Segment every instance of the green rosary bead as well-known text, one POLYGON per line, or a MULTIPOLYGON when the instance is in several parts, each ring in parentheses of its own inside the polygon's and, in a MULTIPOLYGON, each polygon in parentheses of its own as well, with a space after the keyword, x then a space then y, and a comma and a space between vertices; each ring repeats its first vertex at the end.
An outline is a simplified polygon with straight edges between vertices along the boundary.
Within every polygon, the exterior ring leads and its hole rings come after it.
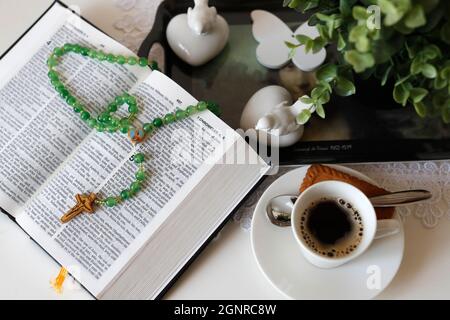
POLYGON ((83 106, 81 104, 77 103, 75 103, 75 106, 74 104, 73 109, 75 113, 79 113, 84 110, 83 106))
POLYGON ((97 118, 98 121, 102 123, 109 123, 111 120, 111 115, 110 117, 109 113, 101 113, 97 118))
POLYGON ((53 56, 51 57, 47 60, 47 65, 51 68, 55 67, 57 65, 57 61, 53 56))
POLYGON ((51 80, 51 84, 53 85, 55 89, 59 86, 63 84, 58 80, 51 80))
POLYGON ((87 119, 87 123, 90 128, 95 128, 97 124, 97 120, 96 120, 92 118, 88 120, 87 119))
POLYGON ((131 194, 130 196, 130 191, 129 189, 125 189, 121 191, 120 196, 123 199, 121 200, 126 200, 130 198, 131 194))
POLYGON ((207 108, 207 103, 203 101, 200 101, 197 105, 197 110, 200 111, 205 111, 207 108))
POLYGON ((53 54, 56 56, 61 57, 64 53, 64 48, 56 47, 55 47, 53 51, 53 54))
POLYGON ((117 56, 116 60, 118 64, 122 65, 126 63, 126 58, 124 56, 120 55, 118 56, 117 56))
POLYGON ((73 45, 68 43, 64 44, 63 48, 65 52, 69 52, 73 50, 73 45))
POLYGON ((90 113, 86 111, 82 111, 80 115, 80 116, 82 120, 86 120, 90 119, 90 113))
POLYGON ((130 95, 127 95, 124 100, 125 100, 125 102, 129 105, 136 105, 137 103, 137 102, 136 98, 130 95))
POLYGON ((59 77, 56 71, 52 70, 48 72, 48 76, 50 80, 59 80, 59 77))
POLYGON ((143 57, 141 58, 139 58, 139 65, 143 67, 149 66, 148 65, 148 59, 143 57))
POLYGON ((158 63, 155 61, 151 61, 150 64, 150 68, 153 70, 159 70, 158 63))
POLYGON ((101 61, 104 61, 106 58, 105 52, 104 54, 102 51, 98 51, 97 53, 96 51, 96 58, 101 61))
POLYGON ((136 65, 138 63, 138 59, 134 57, 129 57, 127 60, 128 64, 131 65, 136 65))
POLYGON ((183 110, 178 110, 175 112, 175 116, 177 120, 181 120, 185 118, 186 116, 186 112, 183 110))
POLYGON ((195 114, 197 110, 196 107, 197 106, 190 105, 192 106, 188 106, 185 111, 187 112, 185 113, 189 116, 195 114))
POLYGON ((90 49, 88 53, 88 56, 91 58, 95 59, 97 54, 97 51, 93 49, 90 49))
POLYGON ((123 104, 124 102, 124 98, 122 96, 118 96, 116 97, 114 102, 119 106, 123 104))
POLYGON ((78 100, 74 97, 70 95, 68 95, 66 99, 66 102, 71 106, 75 106, 75 105, 77 101, 78 100))
POLYGON ((81 53, 82 51, 82 47, 80 45, 76 44, 72 46, 74 47, 73 48, 72 50, 76 53, 81 53))
POLYGON ((130 191, 134 194, 140 191, 141 187, 141 184, 137 181, 133 182, 130 186, 130 191))
POLYGON ((164 123, 167 124, 173 123, 175 121, 175 117, 174 115, 169 113, 170 114, 166 114, 164 117, 164 123))
POLYGON ((141 170, 140 170, 136 172, 135 177, 138 181, 144 181, 145 179, 145 172, 141 170))
POLYGON ((108 112, 112 113, 110 112, 115 112, 119 109, 118 108, 117 104, 113 102, 114 103, 110 103, 107 108, 108 112))
POLYGON ((144 154, 142 153, 138 153, 134 155, 134 162, 137 164, 143 163, 144 161, 144 154))
POLYGON ((124 134, 128 133, 129 129, 129 125, 120 125, 120 129, 119 127, 120 132, 124 134))
POLYGON ((55 90, 59 93, 60 93, 64 90, 66 90, 65 86, 61 83, 62 84, 57 84, 59 85, 55 86, 55 90))
POLYGON ((161 118, 155 118, 152 123, 153 123, 154 126, 158 128, 162 126, 163 124, 163 122, 161 118))
POLYGON ((100 123, 97 122, 97 123, 96 127, 95 127, 98 132, 103 132, 105 131, 105 127, 104 124, 100 123))
POLYGON ((124 118, 120 120, 120 125, 124 125, 129 126, 131 125, 130 120, 126 118, 124 118))
POLYGON ((145 123, 143 126, 143 128, 144 132, 148 134, 149 133, 151 133, 154 129, 154 128, 153 124, 149 123, 145 123))
POLYGON ((90 49, 85 47, 82 47, 80 51, 81 55, 86 56, 88 56, 90 49))
POLYGON ((106 60, 111 63, 112 63, 116 62, 116 58, 113 54, 109 54, 106 56, 106 60))
POLYGON ((106 205, 109 207, 113 207, 117 205, 117 201, 116 198, 112 197, 108 197, 105 201, 106 205))
POLYGON ((129 105, 128 110, 129 112, 133 114, 138 112, 138 107, 135 105, 129 105))
POLYGON ((64 99, 65 99, 69 96, 69 92, 68 90, 64 88, 64 90, 63 88, 60 92, 60 96, 64 99))
POLYGON ((117 131, 118 127, 117 126, 113 126, 111 125, 107 127, 107 131, 110 133, 113 133, 117 131))

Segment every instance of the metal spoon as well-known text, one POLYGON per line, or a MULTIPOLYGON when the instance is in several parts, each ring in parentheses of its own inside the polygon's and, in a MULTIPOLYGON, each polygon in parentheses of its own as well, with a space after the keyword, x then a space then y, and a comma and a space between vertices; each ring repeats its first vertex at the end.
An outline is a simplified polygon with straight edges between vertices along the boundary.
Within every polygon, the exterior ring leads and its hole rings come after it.
MULTIPOLYGON (((370 197, 369 199, 374 207, 390 207, 407 205, 423 201, 431 198, 432 194, 426 190, 408 190, 404 191, 395 192, 380 196, 370 197)), ((290 219, 293 206, 298 197, 297 195, 281 195, 271 199, 266 209, 267 215, 272 223, 278 226, 284 227, 292 225, 290 219)))

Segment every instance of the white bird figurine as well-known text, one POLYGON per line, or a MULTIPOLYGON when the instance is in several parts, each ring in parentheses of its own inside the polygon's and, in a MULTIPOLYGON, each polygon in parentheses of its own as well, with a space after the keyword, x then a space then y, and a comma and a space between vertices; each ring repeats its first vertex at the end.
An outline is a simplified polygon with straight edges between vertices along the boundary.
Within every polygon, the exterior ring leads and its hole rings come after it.
POLYGON ((291 133, 296 132, 301 129, 302 125, 298 124, 296 120, 296 115, 303 109, 305 109, 305 105, 302 102, 298 101, 289 107, 285 101, 276 106, 268 113, 258 120, 256 124, 255 129, 265 131, 273 135, 278 136, 282 136, 287 135, 291 133))
POLYGON ((201 35, 207 34, 213 27, 216 22, 217 15, 217 11, 215 7, 208 7, 208 0, 194 0, 194 8, 189 7, 187 13, 187 19, 188 25, 196 34, 201 35))

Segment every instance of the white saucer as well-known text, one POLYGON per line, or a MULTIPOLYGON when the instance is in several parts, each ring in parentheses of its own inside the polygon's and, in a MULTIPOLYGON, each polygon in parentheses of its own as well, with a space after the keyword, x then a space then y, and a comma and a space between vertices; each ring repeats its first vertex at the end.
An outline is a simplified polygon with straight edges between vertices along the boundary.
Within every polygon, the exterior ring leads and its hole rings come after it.
MULTIPOLYGON (((294 194, 298 193, 299 186, 306 173, 308 166, 304 166, 286 173, 271 184, 261 197, 255 209, 251 230, 252 249, 259 267, 268 280, 281 292, 289 298, 296 299, 369 299, 373 298, 384 290, 394 277, 398 270, 403 256, 404 246, 404 232, 403 228, 395 235, 374 241, 369 249, 359 257, 349 263, 333 269, 320 269, 307 262, 301 253, 292 233, 289 227, 284 228, 273 225, 267 217, 265 211, 267 203, 272 197, 283 194, 294 194)), ((331 165, 329 166, 376 185, 373 180, 354 170, 341 166, 331 165)), ((400 220, 398 213, 393 217, 400 220)))

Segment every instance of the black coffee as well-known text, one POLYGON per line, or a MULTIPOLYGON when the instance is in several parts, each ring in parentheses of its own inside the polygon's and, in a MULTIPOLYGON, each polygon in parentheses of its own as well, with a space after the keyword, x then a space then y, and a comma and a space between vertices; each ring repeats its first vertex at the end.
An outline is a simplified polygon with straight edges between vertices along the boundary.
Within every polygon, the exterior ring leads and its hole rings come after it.
POLYGON ((352 252, 359 244, 363 235, 363 229, 362 218, 355 208, 349 203, 342 199, 323 199, 313 204, 302 214, 300 225, 303 237, 308 246, 318 253, 330 257, 342 257, 352 252))

